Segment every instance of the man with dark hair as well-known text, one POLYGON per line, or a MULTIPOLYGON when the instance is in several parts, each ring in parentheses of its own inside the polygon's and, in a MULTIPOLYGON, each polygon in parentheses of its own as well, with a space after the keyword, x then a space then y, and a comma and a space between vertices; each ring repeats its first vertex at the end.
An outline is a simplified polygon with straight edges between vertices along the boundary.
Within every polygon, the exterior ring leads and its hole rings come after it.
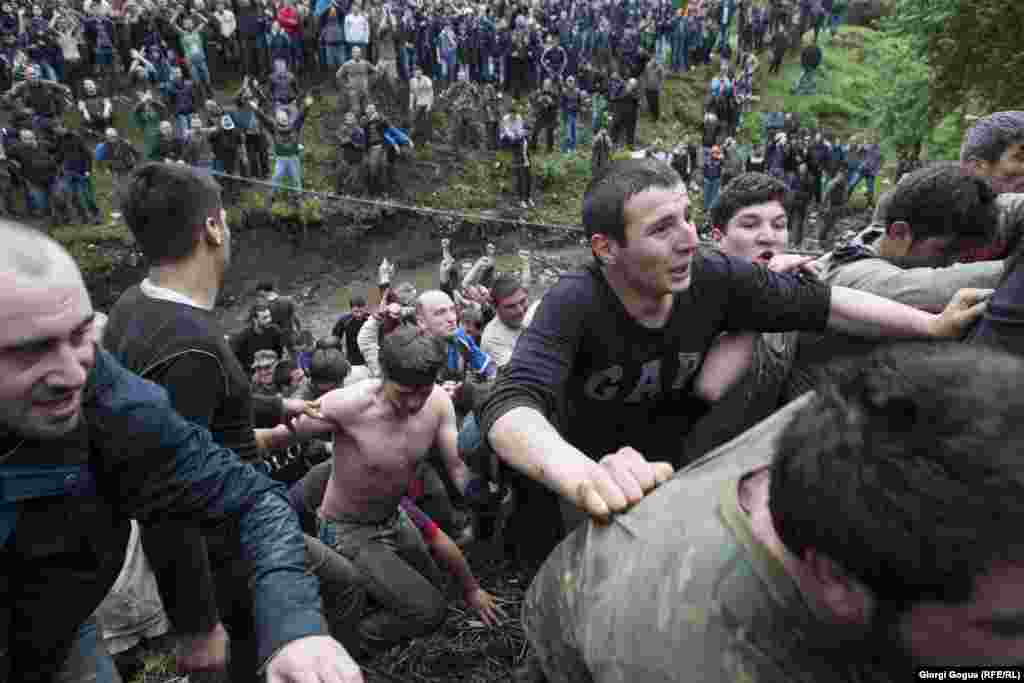
POLYGON ((284 357, 284 335, 279 327, 273 323, 272 314, 268 305, 262 301, 252 306, 249 313, 249 321, 250 325, 231 337, 230 344, 243 367, 251 367, 256 351, 268 349, 276 352, 279 357, 284 357))
MULTIPOLYGON (((749 332, 730 332, 719 336, 694 383, 694 392, 712 404, 708 413, 697 420, 684 442, 683 449, 688 459, 695 459, 741 433, 776 410, 796 349, 796 332, 781 332, 760 334, 749 332), (711 370, 715 362, 726 363, 727 375, 724 380, 718 370, 711 370), (714 361, 712 353, 729 355, 714 361)), ((785 207, 786 187, 780 180, 764 174, 748 173, 739 176, 724 189, 711 215, 711 236, 721 253, 778 271, 783 267, 789 232, 785 207)))
POLYGON ((499 369, 504 366, 511 360, 513 349, 524 328, 529 325, 531 314, 536 308, 530 306, 528 293, 519 279, 512 275, 503 274, 496 279, 491 288, 491 298, 497 315, 488 323, 483 332, 480 349, 491 358, 499 369))
POLYGON ((550 683, 641 681, 897 681, 908 680, 921 667, 1006 666, 1020 663, 1021 640, 1015 616, 1024 606, 1024 567, 1018 519, 1024 488, 1018 457, 1024 442, 1023 362, 1012 357, 959 345, 894 345, 850 368, 659 488, 656 493, 603 529, 588 524, 554 552, 526 592, 523 625, 550 683))
POLYGON ((1005 111, 992 114, 976 122, 966 134, 961 149, 960 162, 969 172, 987 179, 997 193, 1010 192, 1019 193, 1024 191, 1024 111, 1005 111))
MULTIPOLYGON (((584 199, 582 219, 596 261, 581 273, 565 276, 546 295, 479 414, 482 430, 502 460, 600 519, 623 510, 670 476, 673 467, 689 460, 680 448, 683 437, 704 409, 693 396, 692 383, 713 340, 723 331, 741 330, 765 332, 834 329, 865 335, 901 337, 957 337, 980 313, 980 292, 959 294, 940 317, 843 287, 829 288, 800 274, 774 273, 748 262, 719 254, 697 255, 697 232, 689 216, 689 198, 679 176, 666 164, 646 159, 615 162, 590 185, 584 199)), ((561 518, 555 510, 546 525, 561 518)))
MULTIPOLYGON (((994 113, 976 122, 965 136, 961 149, 960 163, 965 170, 988 181, 997 194, 1024 192, 1024 111, 1006 111, 994 113)), ((966 261, 997 259, 1010 256, 1012 251, 1004 240, 997 238, 993 243, 976 246, 963 252, 960 257, 966 261)))
POLYGON ((368 577, 369 593, 384 609, 362 620, 359 634, 369 642, 386 643, 431 632, 444 620, 445 606, 438 570, 414 524, 399 506, 421 461, 436 444, 457 490, 473 500, 482 496, 480 480, 473 479, 458 454, 456 416, 450 397, 436 382, 446 363, 444 344, 439 339, 412 326, 403 326, 382 339, 380 353, 381 377, 354 384, 324 395, 321 400, 322 419, 302 417, 289 428, 276 428, 270 444, 289 442, 292 430, 305 440, 322 434, 334 436, 333 470, 319 510, 319 539, 349 559, 368 577))
MULTIPOLYGON (((127 223, 151 266, 147 279, 127 290, 111 310, 103 341, 106 348, 129 369, 165 387, 175 410, 186 418, 210 430, 216 442, 234 451, 245 463, 262 463, 265 454, 260 441, 267 433, 253 428, 254 422, 273 426, 308 409, 304 401, 251 395, 249 376, 252 360, 241 366, 212 311, 230 262, 230 233, 216 183, 208 175, 177 164, 148 164, 135 172, 123 205, 127 223)), ((237 541, 222 529, 204 536, 195 525, 165 524, 145 527, 143 544, 155 571, 176 630, 190 637, 190 646, 181 662, 188 667, 203 668, 224 665, 226 637, 218 612, 218 597, 225 617, 236 616, 232 661, 242 678, 255 668, 246 610, 231 609, 237 588, 237 541), (229 592, 216 591, 212 572, 228 578, 219 582, 229 592), (209 541, 213 557, 206 559, 209 541)))
MULTIPOLYGON (((928 312, 939 312, 958 290, 966 288, 992 289, 998 285, 1004 271, 1003 261, 956 263, 954 259, 964 243, 988 243, 996 233, 998 214, 994 193, 986 182, 969 174, 955 163, 949 162, 928 167, 907 175, 882 201, 873 223, 849 243, 831 252, 820 260, 822 278, 832 286, 848 287, 891 299, 928 312)), ((825 335, 801 334, 787 395, 792 398, 808 389, 815 370, 838 357, 863 355, 875 347, 875 342, 842 334, 830 333, 825 335)))
POLYGON ((332 330, 332 335, 344 341, 344 346, 349 363, 353 366, 365 366, 366 362, 358 345, 357 341, 359 332, 369 315, 365 297, 356 295, 350 298, 350 311, 339 318, 332 330))
MULTIPOLYGON (((95 316, 80 273, 69 253, 34 229, 11 223, 0 223, 0 402, 0 475, 6 483, 19 482, 15 492, 5 484, 0 502, 3 598, 0 602, 0 677, 9 681, 95 680, 99 672, 111 674, 114 666, 98 642, 90 616, 110 590, 122 566, 132 516, 147 524, 179 519, 214 526, 226 522, 235 529, 239 570, 234 586, 248 593, 257 633, 250 637, 253 661, 264 666, 269 682, 285 683, 301 679, 326 683, 363 680, 356 666, 337 643, 325 638, 316 583, 305 571, 302 535, 281 487, 240 462, 238 456, 213 440, 209 431, 186 421, 175 411, 164 389, 129 372, 107 351, 97 346, 91 327, 95 316)), ((222 234, 222 216, 210 217, 205 231, 212 237, 222 234)), ((196 571, 191 572, 182 599, 195 596, 196 571)))
POLYGON ((280 295, 276 290, 273 282, 265 281, 258 285, 257 290, 260 297, 269 307, 273 323, 282 331, 284 347, 290 351, 294 351, 295 338, 302 329, 301 322, 298 317, 296 301, 291 297, 280 295))

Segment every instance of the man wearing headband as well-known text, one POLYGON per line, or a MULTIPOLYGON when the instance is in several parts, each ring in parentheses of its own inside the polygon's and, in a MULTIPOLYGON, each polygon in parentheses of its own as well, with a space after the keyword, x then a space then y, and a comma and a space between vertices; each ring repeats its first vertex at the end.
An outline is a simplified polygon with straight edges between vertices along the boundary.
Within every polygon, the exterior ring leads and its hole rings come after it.
POLYGON ((456 487, 468 498, 478 503, 487 495, 458 456, 456 415, 449 395, 436 382, 447 361, 443 341, 410 325, 402 327, 383 338, 380 351, 381 376, 332 391, 321 397, 322 419, 303 418, 272 430, 272 443, 288 444, 293 434, 305 440, 321 434, 334 436, 333 471, 318 511, 319 539, 349 559, 367 577, 370 594, 384 609, 360 622, 360 636, 368 642, 383 644, 431 632, 444 620, 445 604, 437 567, 416 527, 399 505, 420 462, 435 444, 456 487))

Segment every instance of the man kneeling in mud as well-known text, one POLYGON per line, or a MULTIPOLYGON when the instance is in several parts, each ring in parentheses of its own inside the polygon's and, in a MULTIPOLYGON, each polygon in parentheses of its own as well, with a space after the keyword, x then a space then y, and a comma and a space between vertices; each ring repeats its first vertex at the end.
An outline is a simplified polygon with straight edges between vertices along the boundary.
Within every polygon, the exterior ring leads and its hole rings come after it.
POLYGON ((381 377, 360 382, 325 394, 321 400, 322 419, 302 419, 274 430, 274 441, 286 442, 291 429, 304 439, 327 433, 333 433, 333 470, 319 510, 319 539, 353 562, 367 579, 369 591, 383 609, 362 621, 359 629, 365 642, 382 644, 429 633, 439 625, 446 614, 440 574, 419 531, 399 505, 422 458, 436 443, 453 482, 471 501, 481 497, 481 486, 458 456, 456 416, 451 400, 436 380, 447 359, 442 342, 412 327, 396 330, 382 341, 380 353, 381 377))

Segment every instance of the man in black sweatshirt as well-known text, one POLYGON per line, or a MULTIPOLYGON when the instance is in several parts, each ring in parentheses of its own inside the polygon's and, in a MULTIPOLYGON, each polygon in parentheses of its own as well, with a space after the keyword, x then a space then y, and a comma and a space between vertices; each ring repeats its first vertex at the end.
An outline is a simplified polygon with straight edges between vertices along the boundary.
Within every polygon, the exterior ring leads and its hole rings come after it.
MULTIPOLYGON (((189 420, 208 428, 218 443, 233 450, 243 460, 265 471, 263 442, 268 430, 254 430, 254 421, 276 424, 311 410, 302 400, 253 396, 247 371, 238 363, 212 310, 230 259, 230 236, 216 183, 210 177, 186 166, 152 163, 136 171, 132 191, 123 204, 125 219, 152 267, 148 278, 126 291, 111 310, 103 344, 125 367, 165 388, 176 411, 189 420)), ((223 526, 203 532, 189 524, 169 523, 144 527, 142 539, 176 630, 188 636, 184 664, 191 669, 223 665, 227 637, 220 618, 232 631, 231 660, 232 681, 253 680, 257 666, 253 645, 250 600, 238 591, 239 556, 235 529, 223 526)))

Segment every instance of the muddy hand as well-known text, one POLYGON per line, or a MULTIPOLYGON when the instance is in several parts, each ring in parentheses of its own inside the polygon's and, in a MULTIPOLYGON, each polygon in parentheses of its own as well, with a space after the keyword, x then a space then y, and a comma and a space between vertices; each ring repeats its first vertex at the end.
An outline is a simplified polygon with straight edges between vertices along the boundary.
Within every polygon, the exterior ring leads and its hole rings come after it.
POLYGON ((499 625, 501 619, 507 618, 505 612, 498 606, 494 597, 482 588, 479 587, 465 596, 466 601, 486 625, 493 628, 499 625))
POLYGON ((612 514, 622 512, 641 500, 649 492, 672 476, 673 468, 668 462, 649 462, 641 454, 631 447, 624 447, 613 453, 605 456, 590 469, 590 477, 578 484, 575 503, 597 520, 607 522, 612 514))
POLYGON ((980 289, 966 288, 958 291, 943 311, 933 319, 931 327, 932 337, 939 339, 959 339, 967 332, 974 323, 978 321, 986 309, 988 301, 994 291, 990 289, 980 289))

